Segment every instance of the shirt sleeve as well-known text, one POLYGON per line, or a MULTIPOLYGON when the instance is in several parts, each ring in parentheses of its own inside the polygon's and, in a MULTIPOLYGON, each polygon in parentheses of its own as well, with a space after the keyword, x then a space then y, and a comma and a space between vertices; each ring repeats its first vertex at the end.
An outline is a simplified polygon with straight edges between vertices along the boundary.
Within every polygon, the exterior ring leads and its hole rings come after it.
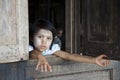
POLYGON ((29 52, 33 50, 33 48, 30 44, 29 47, 29 52))
POLYGON ((58 44, 53 44, 53 45, 50 51, 50 49, 49 49, 42 52, 42 55, 50 55, 59 50, 60 50, 60 48, 58 44))

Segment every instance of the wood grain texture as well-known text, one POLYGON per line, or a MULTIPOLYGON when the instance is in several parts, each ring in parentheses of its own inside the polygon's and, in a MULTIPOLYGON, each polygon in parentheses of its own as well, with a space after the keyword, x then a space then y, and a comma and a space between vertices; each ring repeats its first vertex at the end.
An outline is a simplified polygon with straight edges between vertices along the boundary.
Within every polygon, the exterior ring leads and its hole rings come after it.
POLYGON ((13 62, 17 61, 24 60, 28 59, 28 38, 29 40, 28 35, 28 5, 27 7, 28 3, 29 2, 22 0, 1 0, 0 3, 0 14, 1 12, 0 19, 0 63, 13 62))

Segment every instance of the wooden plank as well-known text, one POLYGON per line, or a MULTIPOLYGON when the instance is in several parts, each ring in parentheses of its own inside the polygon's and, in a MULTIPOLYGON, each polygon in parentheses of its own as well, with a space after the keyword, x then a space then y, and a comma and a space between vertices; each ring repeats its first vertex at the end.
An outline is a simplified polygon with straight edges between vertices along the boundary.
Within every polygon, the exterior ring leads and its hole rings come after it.
POLYGON ((9 63, 5 64, 0 64, 0 80, 18 80, 17 77, 18 77, 17 74, 18 74, 17 67, 17 63, 9 63))

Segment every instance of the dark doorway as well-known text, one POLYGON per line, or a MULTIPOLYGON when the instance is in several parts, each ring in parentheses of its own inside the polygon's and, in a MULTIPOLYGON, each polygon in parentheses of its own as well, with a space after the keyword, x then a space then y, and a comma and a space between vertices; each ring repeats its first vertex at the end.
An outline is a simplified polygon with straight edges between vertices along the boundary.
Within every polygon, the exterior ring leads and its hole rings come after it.
POLYGON ((65 29, 65 0, 28 0, 29 2, 28 1, 29 7, 29 21, 30 25, 37 19, 45 19, 50 21, 54 24, 56 29, 61 28, 63 29, 63 34, 61 38, 62 44, 62 45, 61 49, 64 50, 65 50, 65 31, 64 33, 65 29))

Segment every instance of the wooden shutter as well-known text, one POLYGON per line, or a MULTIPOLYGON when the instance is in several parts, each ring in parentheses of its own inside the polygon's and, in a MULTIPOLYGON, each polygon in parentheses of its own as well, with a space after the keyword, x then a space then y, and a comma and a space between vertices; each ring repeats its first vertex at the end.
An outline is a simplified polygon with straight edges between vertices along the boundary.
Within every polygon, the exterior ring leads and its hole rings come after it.
POLYGON ((0 63, 12 62, 17 61, 24 60, 28 59, 28 11, 27 0, 0 0, 0 63))
POLYGON ((93 55, 93 56, 102 54, 106 54, 109 58, 113 59, 117 60, 115 59, 119 60, 120 58, 119 54, 120 50, 119 48, 120 48, 119 40, 120 40, 119 36, 120 26, 119 28, 120 22, 119 24, 120 18, 119 19, 120 14, 119 7, 120 7, 119 3, 120 3, 118 0, 96 0, 98 1, 94 0, 87 0, 86 3, 85 14, 83 15, 87 17, 83 19, 85 20, 84 21, 83 25, 84 23, 83 29, 84 27, 84 41, 85 39, 84 48, 85 52, 84 53, 88 55, 93 55))

